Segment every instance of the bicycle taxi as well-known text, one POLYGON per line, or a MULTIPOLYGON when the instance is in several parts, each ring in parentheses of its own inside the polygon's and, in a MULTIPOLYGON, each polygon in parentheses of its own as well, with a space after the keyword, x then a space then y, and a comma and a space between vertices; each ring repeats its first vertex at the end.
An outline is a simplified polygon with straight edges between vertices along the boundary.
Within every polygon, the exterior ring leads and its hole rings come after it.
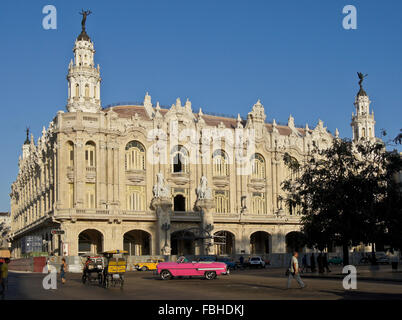
POLYGON ((82 282, 82 283, 87 284, 85 283, 89 284, 95 282, 96 282, 101 285, 102 285, 103 281, 103 274, 105 266, 105 261, 104 257, 97 255, 85 254, 87 255, 82 255, 85 260, 83 269, 82 282))
POLYGON ((126 271, 127 267, 127 256, 128 252, 123 250, 110 250, 112 251, 107 251, 103 253, 106 262, 106 266, 104 269, 103 282, 104 288, 108 288, 111 286, 118 286, 118 285, 122 288, 124 284, 124 275, 126 271))

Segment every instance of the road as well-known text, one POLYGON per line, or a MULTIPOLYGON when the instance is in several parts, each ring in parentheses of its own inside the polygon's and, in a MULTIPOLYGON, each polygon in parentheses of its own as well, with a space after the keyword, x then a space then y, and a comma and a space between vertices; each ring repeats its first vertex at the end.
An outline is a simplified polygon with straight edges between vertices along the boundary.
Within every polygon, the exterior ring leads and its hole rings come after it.
POLYGON ((131 299, 136 300, 146 299, 151 300, 237 300, 285 300, 289 299, 296 300, 326 300, 349 299, 402 299, 402 282, 357 281, 357 290, 349 291, 343 290, 341 279, 303 279, 308 286, 302 290, 297 288, 297 284, 294 280, 291 289, 286 290, 286 279, 282 270, 265 269, 261 270, 241 270, 232 272, 229 276, 222 276, 215 280, 193 279, 176 279, 163 281, 154 276, 152 272, 131 272, 126 274, 124 289, 116 288, 105 289, 95 284, 85 286, 81 283, 79 274, 67 274, 67 283, 63 285, 58 281, 56 290, 45 290, 42 286, 43 274, 9 272, 9 289, 4 298, 5 300, 22 299, 29 299, 50 300, 54 299, 67 300, 82 300, 89 299, 112 300, 116 299, 123 300, 131 299))

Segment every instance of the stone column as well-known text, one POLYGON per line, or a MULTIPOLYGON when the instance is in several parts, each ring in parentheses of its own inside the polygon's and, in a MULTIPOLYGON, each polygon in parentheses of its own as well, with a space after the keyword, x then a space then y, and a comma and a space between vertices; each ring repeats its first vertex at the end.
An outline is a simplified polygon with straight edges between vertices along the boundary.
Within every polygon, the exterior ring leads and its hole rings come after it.
POLYGON ((204 237, 202 245, 202 250, 204 255, 210 255, 214 254, 213 237, 209 238, 207 236, 209 231, 211 236, 213 235, 214 222, 213 217, 214 201, 211 199, 198 199, 195 204, 195 210, 200 213, 201 221, 201 227, 204 232, 204 237))
POLYGON ((170 255, 171 251, 170 233, 171 225, 170 219, 172 212, 172 204, 170 198, 160 198, 154 197, 151 202, 151 206, 152 210, 155 210, 157 217, 157 224, 156 222, 157 229, 155 233, 155 239, 156 243, 155 247, 156 251, 155 253, 165 255, 170 255))
POLYGON ((286 241, 285 234, 282 228, 281 227, 277 227, 279 228, 276 228, 276 233, 272 235, 271 242, 272 240, 272 253, 286 253, 286 241))

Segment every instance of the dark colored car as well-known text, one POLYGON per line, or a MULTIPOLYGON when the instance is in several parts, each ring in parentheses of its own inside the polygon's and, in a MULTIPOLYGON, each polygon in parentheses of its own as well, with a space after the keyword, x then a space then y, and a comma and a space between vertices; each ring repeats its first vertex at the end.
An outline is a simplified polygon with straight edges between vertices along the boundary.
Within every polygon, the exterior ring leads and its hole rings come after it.
POLYGON ((209 256, 200 256, 197 261, 200 262, 222 262, 226 264, 228 269, 230 269, 232 270, 237 268, 237 266, 235 262, 229 258, 227 257, 209 256))
POLYGON ((341 257, 337 256, 334 256, 328 259, 328 264, 333 265, 341 265, 343 263, 343 259, 341 257))
POLYGON ((237 268, 237 266, 236 262, 229 258, 225 257, 222 257, 217 259, 218 262, 224 262, 227 266, 227 268, 233 270, 237 268))

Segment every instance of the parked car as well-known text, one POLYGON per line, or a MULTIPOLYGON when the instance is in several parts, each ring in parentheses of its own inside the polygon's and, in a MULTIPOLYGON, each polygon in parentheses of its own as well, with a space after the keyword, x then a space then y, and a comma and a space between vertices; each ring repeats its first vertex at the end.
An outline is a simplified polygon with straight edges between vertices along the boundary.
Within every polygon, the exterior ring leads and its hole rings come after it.
POLYGON ((218 257, 214 255, 209 255, 211 256, 202 256, 198 257, 197 261, 200 262, 216 262, 218 258, 218 257))
POLYGON ((147 259, 147 261, 145 262, 139 262, 134 265, 135 268, 140 271, 156 270, 157 268, 157 264, 165 261, 163 260, 165 259, 147 259))
POLYGON ((387 255, 383 254, 377 255, 376 253, 376 260, 377 264, 390 264, 390 259, 387 255))
POLYGON ((265 260, 263 259, 259 256, 254 256, 256 257, 251 257, 249 261, 248 260, 248 265, 251 267, 257 267, 264 268, 266 264, 265 260))
POLYGON ((343 259, 341 257, 337 256, 334 256, 328 259, 328 264, 331 265, 341 265, 343 263, 343 259))
POLYGON ((228 268, 229 269, 236 269, 237 267, 236 263, 234 261, 227 257, 220 257, 213 255, 209 256, 202 256, 197 259, 198 262, 222 262, 226 264, 228 268))
POLYGON ((227 257, 220 257, 220 258, 218 257, 216 261, 218 262, 222 262, 226 264, 228 269, 232 270, 237 269, 237 266, 236 262, 231 259, 227 257))
POLYGON ((202 277, 208 280, 214 279, 218 276, 223 274, 229 274, 229 270, 226 264, 221 262, 201 261, 194 261, 190 262, 188 259, 182 256, 175 262, 162 262, 157 265, 157 271, 161 279, 164 280, 172 279, 174 277, 180 277, 185 276, 194 277, 192 276, 202 277))

